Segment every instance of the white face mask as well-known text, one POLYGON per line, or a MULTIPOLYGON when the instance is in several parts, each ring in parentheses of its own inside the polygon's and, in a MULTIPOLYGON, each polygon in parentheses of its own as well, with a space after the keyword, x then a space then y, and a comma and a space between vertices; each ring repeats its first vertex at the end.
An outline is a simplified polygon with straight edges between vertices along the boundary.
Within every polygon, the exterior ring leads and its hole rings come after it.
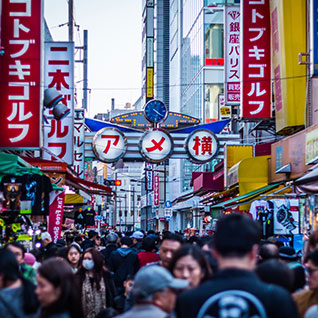
POLYGON ((87 270, 92 270, 94 267, 94 262, 93 260, 89 260, 87 259, 82 261, 84 262, 82 263, 83 267, 87 270))

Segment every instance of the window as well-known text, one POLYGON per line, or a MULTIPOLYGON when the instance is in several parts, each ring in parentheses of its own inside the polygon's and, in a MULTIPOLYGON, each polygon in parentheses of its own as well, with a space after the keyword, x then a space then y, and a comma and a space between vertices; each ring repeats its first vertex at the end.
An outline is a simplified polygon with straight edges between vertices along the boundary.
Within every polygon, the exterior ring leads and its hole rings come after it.
MULTIPOLYGON (((222 65, 222 60, 218 60, 224 58, 224 49, 223 45, 224 29, 223 24, 205 24, 205 64, 208 65, 222 65), (212 63, 213 58, 218 64, 212 63)), ((223 64, 224 66, 224 61, 223 64)))

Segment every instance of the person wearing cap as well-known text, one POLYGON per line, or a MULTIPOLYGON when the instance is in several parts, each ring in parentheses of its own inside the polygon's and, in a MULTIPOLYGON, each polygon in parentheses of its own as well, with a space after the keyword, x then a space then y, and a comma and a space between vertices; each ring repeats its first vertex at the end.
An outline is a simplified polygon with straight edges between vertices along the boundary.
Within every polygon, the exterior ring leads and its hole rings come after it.
POLYGON ((233 213, 219 218, 214 236, 214 245, 213 252, 218 261, 219 269, 215 274, 213 280, 207 281, 196 288, 183 292, 177 300, 176 311, 178 318, 227 317, 247 317, 270 318, 295 318, 299 317, 297 311, 296 305, 288 291, 278 286, 268 284, 261 281, 253 271, 257 261, 257 254, 261 236, 261 228, 257 223, 244 214, 233 213))
POLYGON ((99 252, 104 256, 106 266, 108 266, 108 260, 110 255, 113 251, 117 250, 118 246, 117 243, 118 239, 118 235, 114 232, 110 232, 110 233, 106 235, 106 247, 99 252))
POLYGON ((295 249, 289 246, 281 246, 279 249, 279 260, 287 264, 290 269, 292 270, 294 278, 293 283, 292 292, 300 291, 305 285, 306 283, 305 271, 303 267, 300 262, 297 261, 299 257, 295 251, 295 249))
POLYGON ((86 238, 83 242, 81 246, 83 251, 84 251, 89 248, 94 248, 95 246, 95 241, 97 236, 97 232, 93 231, 95 230, 90 230, 88 233, 88 238, 86 238))
POLYGON ((128 311, 123 314, 118 316, 118 318, 136 318, 134 317, 143 318, 166 318, 174 310, 176 298, 176 291, 181 291, 188 286, 188 281, 174 278, 170 272, 162 266, 154 265, 149 265, 140 269, 135 277, 132 293, 135 300, 135 305, 128 311))
POLYGON ((56 255, 58 247, 57 246, 52 240, 52 238, 49 232, 42 232, 41 235, 42 246, 41 249, 43 257, 44 261, 45 260, 56 255))
POLYGON ((140 231, 136 231, 129 237, 132 239, 133 243, 132 247, 131 245, 132 250, 138 253, 142 250, 142 243, 144 236, 144 234, 140 231))
POLYGON ((318 250, 314 250, 307 255, 305 261, 308 280, 308 290, 307 288, 300 292, 293 294, 295 300, 301 317, 305 317, 307 312, 311 306, 318 304, 318 250))

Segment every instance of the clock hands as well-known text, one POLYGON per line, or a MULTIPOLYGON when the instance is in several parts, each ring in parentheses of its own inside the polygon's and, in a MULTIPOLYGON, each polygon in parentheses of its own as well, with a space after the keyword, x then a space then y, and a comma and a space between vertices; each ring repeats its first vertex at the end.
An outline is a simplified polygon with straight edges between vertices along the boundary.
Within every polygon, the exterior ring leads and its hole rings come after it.
POLYGON ((154 112, 161 116, 162 116, 161 112, 160 114, 156 109, 153 109, 154 112))

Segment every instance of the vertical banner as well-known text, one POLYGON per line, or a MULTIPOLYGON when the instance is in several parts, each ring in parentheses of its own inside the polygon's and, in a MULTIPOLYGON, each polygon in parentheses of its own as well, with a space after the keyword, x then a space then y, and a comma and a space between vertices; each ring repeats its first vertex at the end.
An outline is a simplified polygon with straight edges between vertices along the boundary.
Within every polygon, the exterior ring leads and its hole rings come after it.
MULTIPOLYGON (((74 101, 73 97, 74 79, 74 44, 70 42, 45 42, 45 60, 44 83, 45 88, 53 88, 62 93, 63 97, 62 103, 68 107, 71 111, 69 115, 61 120, 55 120, 50 110, 46 109, 45 114, 48 120, 48 124, 45 124, 44 133, 44 147, 56 156, 61 159, 69 165, 73 165, 73 129, 74 101)), ((45 152, 43 154, 43 159, 54 160, 49 153, 45 152)))
POLYGON ((311 75, 316 76, 318 76, 318 1, 314 0, 312 0, 311 3, 311 17, 312 15, 311 24, 311 33, 312 35, 311 40, 312 54, 311 59, 312 63, 311 64, 312 66, 311 75))
MULTIPOLYGON (((74 112, 74 162, 73 166, 74 170, 80 178, 84 178, 84 170, 85 148, 85 138, 84 115, 84 109, 75 109, 74 112)), ((107 170, 107 166, 105 163, 106 168, 107 170)))
POLYGON ((240 104, 240 6, 230 6, 225 8, 224 13, 224 27, 225 29, 224 34, 225 34, 224 53, 225 58, 224 65, 225 84, 224 88, 225 92, 225 103, 228 105, 236 105, 240 104))
POLYGON ((0 148, 15 148, 32 149, 41 147, 41 120, 42 116, 41 85, 41 51, 42 11, 43 9, 41 0, 30 0, 8 1, 2 1, 1 24, 1 45, 4 49, 4 53, 1 57, 0 68, 1 80, 0 91, 0 105, 1 109, 0 122, 1 131, 0 148))
POLYGON ((154 205, 157 206, 159 205, 159 175, 155 175, 154 178, 154 205))
POLYGON ((153 189, 153 173, 154 175, 153 169, 153 165, 151 163, 147 163, 146 161, 145 165, 145 169, 146 183, 146 191, 152 191, 153 189))
POLYGON ((241 117, 249 119, 271 118, 271 51, 270 42, 271 38, 270 21, 270 11, 269 0, 245 0, 241 2, 242 10, 241 24, 242 26, 241 30, 242 42, 241 58, 242 72, 242 85, 241 89, 242 103, 241 117))
POLYGON ((64 207, 65 191, 52 191, 50 194, 49 220, 48 225, 48 231, 50 234, 54 243, 61 237, 61 228, 63 221, 63 211, 64 207))

